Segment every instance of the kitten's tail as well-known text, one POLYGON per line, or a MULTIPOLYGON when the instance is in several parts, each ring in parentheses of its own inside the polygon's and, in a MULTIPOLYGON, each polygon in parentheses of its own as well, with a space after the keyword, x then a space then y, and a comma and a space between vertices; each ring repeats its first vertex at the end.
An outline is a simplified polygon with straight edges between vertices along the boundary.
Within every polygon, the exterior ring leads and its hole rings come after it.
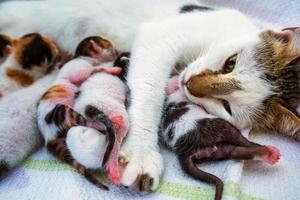
POLYGON ((196 164, 192 158, 192 155, 188 156, 179 156, 179 160, 182 167, 184 171, 194 178, 199 180, 202 181, 213 184, 216 186, 215 200, 221 200, 222 198, 223 186, 223 182, 217 177, 209 173, 203 171, 199 169, 196 165, 196 164))
POLYGON ((106 126, 107 132, 108 145, 105 152, 102 162, 102 166, 104 166, 107 162, 112 152, 113 147, 116 139, 115 131, 112 124, 111 120, 101 111, 95 107, 91 105, 87 105, 85 109, 85 116, 96 122, 98 122, 102 123, 106 126))

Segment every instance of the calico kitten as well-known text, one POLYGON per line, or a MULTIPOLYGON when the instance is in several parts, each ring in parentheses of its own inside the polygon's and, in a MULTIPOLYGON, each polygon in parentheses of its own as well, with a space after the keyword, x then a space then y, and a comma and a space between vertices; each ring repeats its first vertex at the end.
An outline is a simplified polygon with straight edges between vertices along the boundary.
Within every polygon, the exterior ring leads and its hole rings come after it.
POLYGON ((0 73, 1 80, 0 85, 0 92, 1 96, 5 95, 12 92, 28 86, 41 77, 52 70, 58 55, 58 50, 55 44, 49 38, 38 33, 31 33, 25 35, 18 39, 13 41, 8 38, 4 36, 0 36, 0 46, 3 47, 3 51, 0 55, 7 56, 7 57, 1 66, 0 73), (5 38, 7 42, 11 42, 9 44, 4 42, 5 38), (1 46, 3 42, 5 46, 1 46), (9 56, 7 52, 10 52, 9 56))
MULTIPOLYGON (((73 108, 87 118, 97 121, 105 120, 108 127, 112 128, 115 132, 115 141, 113 145, 111 154, 109 158, 106 166, 110 180, 115 184, 119 184, 121 176, 118 168, 119 162, 119 153, 121 144, 128 131, 129 125, 129 118, 126 110, 128 87, 122 79, 125 79, 126 69, 129 59, 128 54, 121 54, 114 64, 122 67, 123 71, 118 77, 107 73, 98 73, 91 76, 88 80, 84 82, 80 88, 80 94, 76 100, 73 108)), ((101 146, 96 146, 92 143, 90 144, 78 145, 84 136, 79 136, 85 134, 86 131, 92 134, 91 131, 84 127, 75 127, 69 131, 68 136, 73 138, 67 139, 67 142, 72 156, 81 164, 89 168, 99 168, 99 161, 103 157, 98 157, 92 155, 88 156, 81 152, 83 148, 95 151, 101 146)), ((109 144, 107 148, 110 149, 109 144)), ((98 150, 99 153, 102 150, 98 150)))
POLYGON ((40 100, 38 107, 38 124, 47 146, 48 151, 60 160, 69 164, 77 170, 81 174, 85 176, 89 181, 98 186, 103 188, 108 189, 102 182, 92 175, 91 171, 87 169, 76 161, 71 155, 66 143, 66 138, 68 134, 68 130, 72 127, 77 125, 92 127, 99 131, 99 134, 104 134, 108 135, 108 146, 105 153, 102 165, 106 163, 108 157, 111 153, 113 145, 115 141, 113 128, 111 129, 106 119, 104 119, 97 115, 92 119, 87 119, 73 109, 74 104, 82 83, 88 79, 91 75, 98 72, 103 72, 118 75, 121 71, 121 69, 116 67, 107 68, 99 66, 102 62, 111 61, 116 57, 116 52, 106 39, 99 37, 90 37, 83 40, 78 46, 74 59, 70 61, 63 66, 54 82, 40 100))
POLYGON ((8 56, 11 53, 13 40, 10 36, 2 34, 0 34, 0 64, 4 62, 4 61, 8 56))
POLYGON ((166 146, 177 154, 180 163, 184 171, 196 179, 216 185, 216 189, 215 200, 221 200, 223 188, 223 183, 221 179, 209 173, 203 171, 197 167, 196 163, 201 163, 211 161, 232 159, 243 160, 261 160, 270 164, 275 164, 279 159, 280 154, 278 149, 272 146, 267 146, 261 145, 248 141, 240 132, 237 128, 230 123, 220 118, 207 113, 203 108, 188 101, 181 90, 176 85, 177 77, 174 77, 169 83, 167 90, 168 95, 166 107, 163 115, 160 132, 160 136, 161 140, 166 146))

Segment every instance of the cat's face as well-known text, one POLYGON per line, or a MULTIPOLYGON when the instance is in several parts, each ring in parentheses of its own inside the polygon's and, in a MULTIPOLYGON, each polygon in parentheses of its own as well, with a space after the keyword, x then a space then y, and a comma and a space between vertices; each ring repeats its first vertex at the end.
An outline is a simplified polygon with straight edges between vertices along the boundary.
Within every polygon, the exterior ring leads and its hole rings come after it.
MULTIPOLYGON (((231 114, 233 119, 238 123, 242 121, 247 125, 251 124, 267 112, 266 106, 270 106, 274 103, 278 104, 284 107, 289 111, 293 112, 299 102, 299 84, 300 58, 300 39, 300 28, 289 28, 279 32, 269 31, 265 31, 258 34, 245 36, 240 38, 236 38, 217 45, 205 54, 192 63, 181 73, 180 82, 183 89, 187 97, 193 102, 198 103, 200 98, 211 98, 220 100, 227 103, 227 111, 231 114)), ((277 114, 279 110, 274 109, 272 112, 267 114, 273 116, 277 114)))

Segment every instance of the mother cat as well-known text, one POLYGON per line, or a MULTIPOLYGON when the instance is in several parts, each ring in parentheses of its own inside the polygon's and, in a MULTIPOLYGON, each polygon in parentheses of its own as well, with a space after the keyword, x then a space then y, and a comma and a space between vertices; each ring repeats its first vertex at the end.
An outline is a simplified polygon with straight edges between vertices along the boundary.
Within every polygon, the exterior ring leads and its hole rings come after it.
MULTIPOLYGON (((189 1, 179 0, 162 1, 158 0, 147 1, 133 0, 91 0, 88 5, 84 1, 68 0, 63 1, 53 0, 47 1, 19 2, 8 2, 0 4, 0 32, 16 36, 28 32, 37 31, 54 38, 62 50, 73 53, 78 42, 89 35, 103 35, 110 39, 119 51, 131 51, 132 55, 128 75, 128 84, 131 89, 131 104, 129 110, 131 121, 130 133, 122 148, 123 153, 129 161, 121 181, 124 186, 137 185, 140 190, 155 190, 159 183, 159 179, 163 170, 163 161, 159 152, 157 131, 164 99, 164 88, 173 66, 177 63, 189 66, 182 74, 181 84, 190 100, 194 102, 203 104, 206 110, 229 121, 240 128, 251 126, 261 129, 272 129, 300 140, 299 128, 300 124, 295 108, 299 101, 299 81, 300 29, 291 28, 281 32, 266 31, 261 33, 250 21, 247 17, 234 10, 215 10, 193 4, 189 1), (259 120, 264 123, 257 124, 259 120)), ((1 164, 8 162, 0 157, 1 164)), ((32 110, 27 115, 34 115, 32 110)), ((0 132, 0 136, 8 133, 0 132)))

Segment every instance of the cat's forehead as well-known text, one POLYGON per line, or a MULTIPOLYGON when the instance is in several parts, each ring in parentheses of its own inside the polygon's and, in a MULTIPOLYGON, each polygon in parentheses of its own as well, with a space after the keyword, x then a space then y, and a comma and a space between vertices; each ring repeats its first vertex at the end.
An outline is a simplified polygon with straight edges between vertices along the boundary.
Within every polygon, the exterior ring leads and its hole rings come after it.
POLYGON ((251 34, 245 35, 239 38, 232 38, 232 39, 218 44, 212 45, 206 53, 201 58, 202 62, 210 66, 210 67, 215 66, 219 66, 226 61, 227 58, 235 54, 240 54, 238 55, 242 58, 248 57, 252 55, 255 48, 260 42, 261 44, 261 39, 259 33, 255 33, 251 34))

